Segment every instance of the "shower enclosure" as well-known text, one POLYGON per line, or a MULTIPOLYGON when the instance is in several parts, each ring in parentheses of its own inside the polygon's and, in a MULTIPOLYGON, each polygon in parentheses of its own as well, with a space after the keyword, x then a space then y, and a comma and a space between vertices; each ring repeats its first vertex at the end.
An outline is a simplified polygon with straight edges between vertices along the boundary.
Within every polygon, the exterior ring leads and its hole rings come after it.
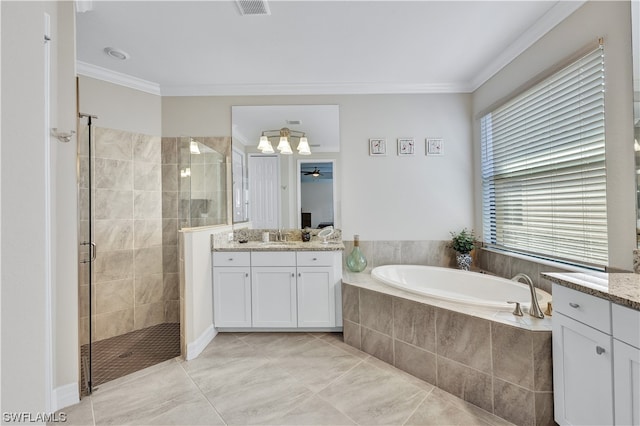
POLYGON ((87 395, 100 384, 174 357, 180 355, 179 310, 179 287, 177 233, 180 228, 226 223, 228 215, 226 206, 230 148, 228 138, 167 138, 99 127, 97 117, 80 113, 78 155, 79 247, 80 254, 79 277, 81 384, 82 395, 87 395))

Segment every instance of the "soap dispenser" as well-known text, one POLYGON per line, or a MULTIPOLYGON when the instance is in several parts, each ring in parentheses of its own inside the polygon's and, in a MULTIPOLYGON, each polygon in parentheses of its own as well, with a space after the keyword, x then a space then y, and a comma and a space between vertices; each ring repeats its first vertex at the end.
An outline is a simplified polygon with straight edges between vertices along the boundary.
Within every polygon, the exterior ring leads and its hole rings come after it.
POLYGON ((346 263, 349 270, 353 272, 360 272, 364 270, 367 265, 367 261, 362 252, 359 246, 359 235, 355 234, 354 237, 354 245, 353 249, 347 258, 346 263))

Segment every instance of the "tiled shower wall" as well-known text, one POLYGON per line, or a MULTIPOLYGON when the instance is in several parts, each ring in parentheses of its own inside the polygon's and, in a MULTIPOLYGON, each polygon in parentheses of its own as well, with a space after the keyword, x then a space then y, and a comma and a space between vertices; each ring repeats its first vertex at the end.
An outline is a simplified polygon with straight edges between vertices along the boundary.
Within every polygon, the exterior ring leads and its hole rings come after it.
POLYGON ((190 227, 226 224, 230 215, 231 203, 226 202, 232 197, 228 184, 230 180, 231 137, 162 137, 161 142, 162 184, 162 221, 163 271, 165 318, 166 322, 180 322, 179 252, 178 230, 184 227, 190 227), (197 155, 190 155, 189 143, 192 139, 216 151, 216 153, 197 155), (188 167, 191 169, 191 176, 182 177, 180 172, 188 167))
MULTIPOLYGON (((163 274, 162 193, 161 142, 160 137, 94 127, 94 158, 93 189, 94 241, 97 247, 97 254, 93 269, 93 340, 100 340, 157 324, 165 322, 165 294, 163 274)), ((88 282, 80 280, 81 344, 88 343, 88 282)), ((86 178, 81 177, 81 211, 85 211, 88 192, 86 178)), ((88 161, 86 146, 80 147, 80 161, 88 161)), ((86 229, 88 216, 81 212, 81 226, 86 229)), ((168 321, 177 321, 177 311, 174 318, 169 316, 168 321)))

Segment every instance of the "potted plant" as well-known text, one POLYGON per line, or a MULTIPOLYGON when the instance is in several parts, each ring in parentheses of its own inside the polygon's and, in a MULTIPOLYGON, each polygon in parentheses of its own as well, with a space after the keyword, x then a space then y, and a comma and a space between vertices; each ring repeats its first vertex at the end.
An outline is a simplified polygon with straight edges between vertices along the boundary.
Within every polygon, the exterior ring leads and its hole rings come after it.
POLYGON ((458 233, 450 232, 452 238, 448 246, 457 252, 456 259, 458 268, 467 271, 469 270, 472 262, 472 258, 470 253, 475 247, 476 240, 473 231, 469 231, 465 228, 458 233))

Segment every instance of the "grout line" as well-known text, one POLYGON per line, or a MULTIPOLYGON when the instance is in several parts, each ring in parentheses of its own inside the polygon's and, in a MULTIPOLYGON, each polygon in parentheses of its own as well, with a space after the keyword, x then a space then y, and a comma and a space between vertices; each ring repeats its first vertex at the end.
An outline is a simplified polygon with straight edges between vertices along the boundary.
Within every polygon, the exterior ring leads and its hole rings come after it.
POLYGON ((401 425, 405 425, 417 411, 420 407, 426 400, 433 391, 434 387, 429 391, 427 392, 426 393, 423 399, 416 405, 416 407, 408 416, 401 425))

